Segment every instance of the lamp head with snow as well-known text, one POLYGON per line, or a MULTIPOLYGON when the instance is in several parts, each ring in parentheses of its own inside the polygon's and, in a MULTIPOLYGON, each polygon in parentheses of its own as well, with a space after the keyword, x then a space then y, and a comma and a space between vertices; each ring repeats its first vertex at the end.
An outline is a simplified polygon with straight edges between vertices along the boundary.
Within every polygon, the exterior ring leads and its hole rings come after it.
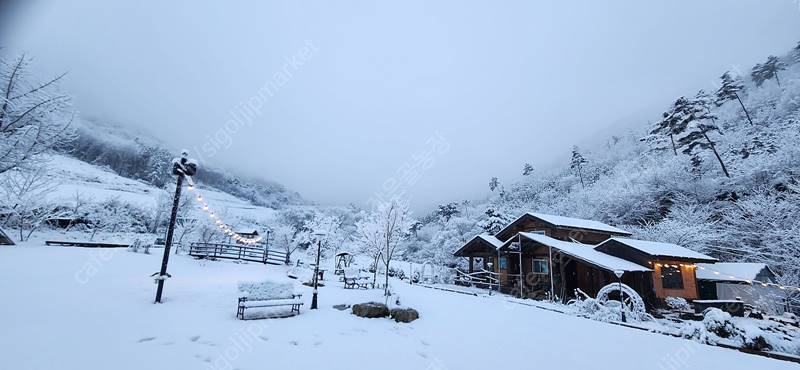
POLYGON ((614 273, 617 278, 621 278, 623 276, 624 272, 623 270, 615 270, 614 273))
POLYGON ((173 159, 173 166, 172 171, 173 175, 177 176, 182 174, 190 177, 195 175, 197 171, 197 164, 195 160, 188 157, 188 151, 184 150, 181 154, 181 158, 177 158, 173 159))

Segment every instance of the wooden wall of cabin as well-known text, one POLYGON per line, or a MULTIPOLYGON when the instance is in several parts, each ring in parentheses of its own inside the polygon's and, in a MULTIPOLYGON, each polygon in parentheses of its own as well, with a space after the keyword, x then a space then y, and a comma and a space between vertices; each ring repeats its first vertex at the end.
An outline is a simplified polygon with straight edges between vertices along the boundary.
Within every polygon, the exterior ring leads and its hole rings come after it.
POLYGON ((668 297, 681 297, 690 300, 698 299, 698 291, 696 275, 696 270, 692 264, 687 264, 681 261, 667 260, 655 260, 651 267, 654 270, 653 275, 653 282, 656 298, 662 300, 668 297), (664 264, 677 266, 680 269, 683 283, 683 289, 667 289, 663 287, 662 280, 662 270, 664 264))

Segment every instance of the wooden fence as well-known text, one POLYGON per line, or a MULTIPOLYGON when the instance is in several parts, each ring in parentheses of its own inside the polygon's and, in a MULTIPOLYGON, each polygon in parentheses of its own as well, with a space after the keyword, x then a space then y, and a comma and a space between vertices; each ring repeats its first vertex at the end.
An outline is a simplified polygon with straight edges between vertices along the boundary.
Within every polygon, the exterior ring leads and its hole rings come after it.
POLYGON ((279 265, 287 263, 287 257, 285 252, 270 249, 267 245, 250 245, 217 243, 205 243, 197 242, 190 245, 189 255, 197 258, 220 259, 229 259, 263 263, 268 264, 279 265))

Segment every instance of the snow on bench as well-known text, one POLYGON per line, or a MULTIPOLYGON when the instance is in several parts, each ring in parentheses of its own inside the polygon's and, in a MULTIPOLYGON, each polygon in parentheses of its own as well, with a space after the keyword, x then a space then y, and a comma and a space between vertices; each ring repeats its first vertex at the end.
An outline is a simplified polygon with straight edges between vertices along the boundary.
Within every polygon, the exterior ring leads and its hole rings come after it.
POLYGON ((360 270, 356 269, 345 269, 343 273, 343 280, 345 289, 368 289, 371 283, 369 277, 362 275, 360 270))
POLYGON ((301 299, 301 294, 294 294, 294 285, 291 283, 280 283, 269 281, 262 282, 238 282, 238 289, 241 295, 238 299, 237 317, 244 320, 244 314, 246 309, 251 308, 261 308, 285 306, 291 306, 291 313, 300 314, 300 306, 304 304, 301 299))

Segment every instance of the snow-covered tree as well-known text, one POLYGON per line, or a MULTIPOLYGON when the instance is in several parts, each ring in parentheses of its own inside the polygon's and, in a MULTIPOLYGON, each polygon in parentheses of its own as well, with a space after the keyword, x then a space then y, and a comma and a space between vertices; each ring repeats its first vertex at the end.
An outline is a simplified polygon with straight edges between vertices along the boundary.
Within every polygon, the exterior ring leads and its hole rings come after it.
POLYGON ((534 170, 534 169, 533 165, 529 163, 525 163, 523 167, 523 171, 522 172, 523 176, 528 176, 532 174, 534 170))
POLYGON ((291 259, 291 256, 301 245, 296 238, 298 231, 293 225, 285 224, 277 224, 272 230, 272 243, 277 249, 286 252, 286 259, 287 265, 291 259))
POLYGON ((499 181, 497 177, 492 177, 489 182, 489 187, 492 192, 496 190, 499 186, 499 181))
POLYGON ((669 138, 674 155, 678 155, 678 147, 677 138, 684 133, 693 113, 693 106, 691 102, 684 97, 679 97, 673 104, 669 111, 663 113, 663 119, 655 124, 650 131, 650 135, 664 135, 669 138))
POLYGON ((483 230, 491 234, 495 234, 501 230, 508 222, 508 221, 495 207, 491 206, 486 209, 484 213, 486 217, 480 224, 483 230))
POLYGON ((370 250, 373 255, 377 254, 383 262, 385 274, 384 294, 389 296, 388 273, 390 265, 402 243, 401 242, 408 234, 409 227, 414 221, 411 217, 407 202, 398 199, 394 199, 386 202, 382 202, 371 212, 365 215, 364 219, 357 224, 361 243, 370 250))
POLYGON ((739 78, 734 78, 730 72, 725 72, 720 78, 722 83, 716 93, 716 105, 719 106, 730 100, 737 100, 745 114, 750 124, 753 125, 753 122, 749 113, 741 99, 740 92, 744 90, 744 86, 739 78))
POLYGON ((775 78, 779 87, 780 85, 779 72, 786 69, 786 64, 781 61, 778 57, 772 55, 768 57, 766 62, 762 64, 756 64, 751 71, 751 76, 755 85, 759 87, 766 81, 775 78))
POLYGON ((444 222, 448 222, 452 217, 460 213, 459 207, 457 202, 452 202, 451 203, 439 205, 436 211, 436 216, 444 222))
POLYGON ((588 162, 579 151, 578 147, 576 145, 572 150, 572 156, 570 165, 570 169, 576 172, 579 176, 582 187, 585 188, 584 176, 583 171, 584 165, 588 162))
POLYGON ((711 150, 719 163, 723 172, 726 177, 730 177, 728 170, 716 147, 716 142, 711 140, 709 134, 714 131, 719 132, 719 128, 714 123, 715 116, 709 112, 704 105, 704 101, 694 101, 689 104, 689 112, 685 117, 685 121, 689 132, 684 136, 679 139, 679 145, 686 148, 682 151, 686 154, 692 155, 697 149, 711 150))
POLYGON ((68 210, 60 209, 57 205, 47 200, 47 196, 55 189, 56 185, 47 175, 47 167, 39 163, 26 163, 2 174, 0 181, 0 210, 7 214, 5 222, 18 229, 20 241, 25 241, 41 226, 49 220, 68 215, 68 210))
POLYGON ((58 76, 43 83, 35 82, 30 76, 28 71, 30 60, 24 54, 11 61, 0 54, 0 174, 15 168, 54 148, 64 145, 75 138, 70 126, 73 115, 70 97, 59 92, 57 87, 64 74, 58 76))

